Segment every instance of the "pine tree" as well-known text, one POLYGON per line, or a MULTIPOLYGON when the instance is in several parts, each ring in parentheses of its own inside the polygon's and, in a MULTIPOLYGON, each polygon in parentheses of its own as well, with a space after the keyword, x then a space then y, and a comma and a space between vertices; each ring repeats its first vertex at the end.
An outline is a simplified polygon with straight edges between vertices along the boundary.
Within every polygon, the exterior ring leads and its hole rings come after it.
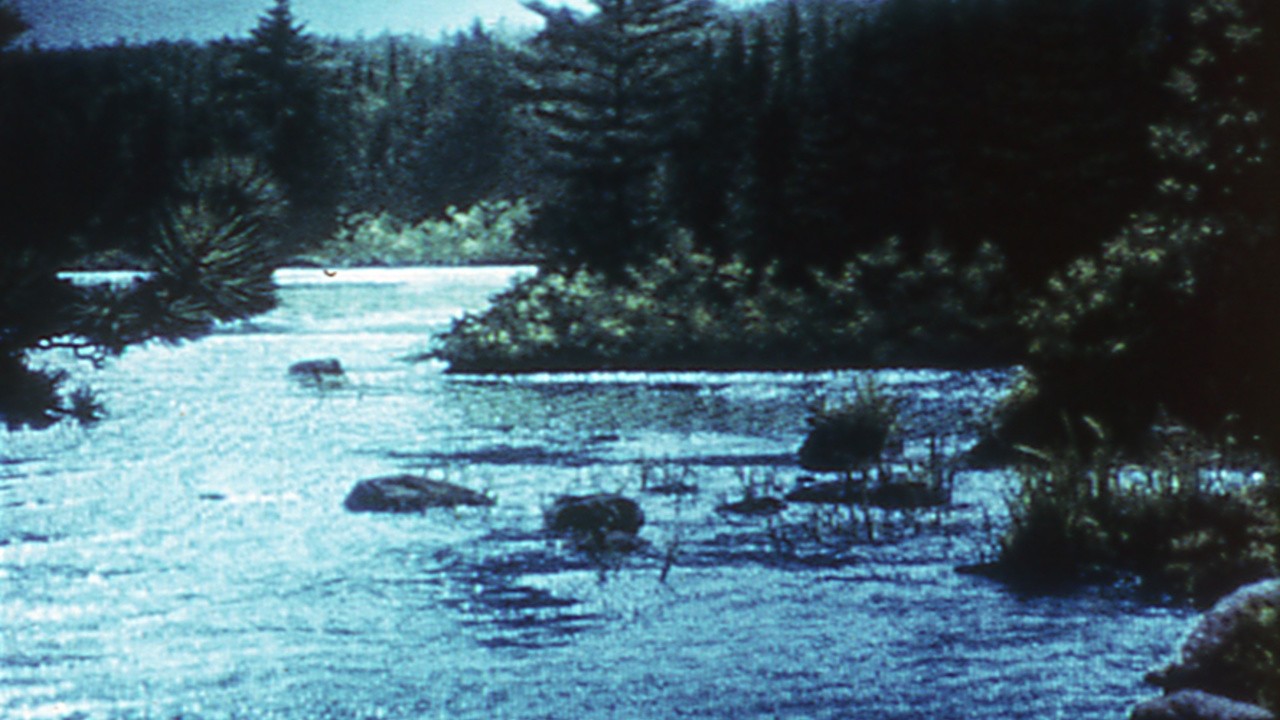
POLYGON ((555 263, 590 266, 616 272, 629 264, 641 263, 661 250, 672 214, 663 201, 663 176, 674 139, 687 123, 687 91, 700 56, 698 41, 710 22, 710 4, 705 0, 592 0, 598 11, 589 17, 534 1, 527 6, 545 18, 546 26, 533 41, 523 63, 527 79, 524 95, 543 126, 550 155, 550 171, 560 181, 556 193, 546 201, 534 232, 535 240, 555 263))
MULTIPOLYGON (((174 341, 204 334, 217 321, 241 318, 270 308, 274 304, 273 258, 264 250, 280 203, 272 181, 249 160, 183 168, 177 156, 197 145, 183 135, 209 126, 176 127, 192 106, 179 69, 166 45, 144 48, 118 47, 56 53, 33 51, 0 55, 0 218, 5 222, 0 237, 0 424, 41 428, 67 417, 93 421, 101 409, 86 388, 64 390, 67 373, 31 367, 31 350, 63 348, 96 363, 123 351, 126 346, 154 338, 174 341), (151 279, 126 286, 77 286, 57 275, 89 252, 123 249, 151 255, 151 279)), ((21 27, 7 12, 0 12, 0 24, 21 27)), ((0 51, 10 38, 0 38, 0 51)))
POLYGON ((286 190, 291 206, 291 242, 317 242, 330 230, 334 211, 342 193, 338 164, 341 137, 336 131, 337 104, 328 89, 329 80, 313 41, 293 15, 289 0, 275 0, 275 4, 265 13, 238 52, 233 87, 235 103, 242 114, 242 146, 232 149, 261 157, 286 190))

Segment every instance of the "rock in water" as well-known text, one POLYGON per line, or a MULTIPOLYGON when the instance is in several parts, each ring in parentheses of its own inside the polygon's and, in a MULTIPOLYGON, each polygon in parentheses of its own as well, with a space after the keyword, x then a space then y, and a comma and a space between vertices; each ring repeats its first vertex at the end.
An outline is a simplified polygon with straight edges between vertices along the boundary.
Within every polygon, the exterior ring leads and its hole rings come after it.
POLYGON ((1135 707, 1130 716, 1130 720, 1276 720, 1275 716, 1267 710, 1252 704, 1237 701, 1197 690, 1180 690, 1171 694, 1143 702, 1135 707))
POLYGON ((452 484, 409 475, 361 480, 349 493, 344 503, 345 507, 352 512, 421 512, 433 507, 490 506, 495 503, 489 496, 452 484))
POLYGON ((333 357, 328 359, 310 360, 298 362, 289 366, 288 371, 289 376, 295 378, 304 385, 318 387, 329 387, 344 384, 346 377, 345 372, 339 361, 333 357))
POLYGON ((599 493, 585 496, 566 495, 557 498, 543 516, 547 527, 552 532, 573 534, 587 537, 603 537, 612 533, 635 535, 645 522, 644 513, 636 502, 620 495, 609 493, 599 493))

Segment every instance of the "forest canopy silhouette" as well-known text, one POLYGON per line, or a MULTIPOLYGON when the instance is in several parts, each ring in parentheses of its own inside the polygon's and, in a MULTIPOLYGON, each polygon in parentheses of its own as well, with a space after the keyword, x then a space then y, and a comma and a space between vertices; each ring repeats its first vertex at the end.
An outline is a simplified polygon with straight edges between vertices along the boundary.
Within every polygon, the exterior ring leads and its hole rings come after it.
POLYGON ((75 411, 72 394, 33 358, 40 348, 67 346, 99 361, 147 339, 180 340, 273 305, 270 271, 324 243, 360 213, 383 213, 413 224, 485 203, 518 201, 536 209, 512 241, 539 258, 540 274, 498 301, 490 314, 462 319, 437 352, 461 366, 513 370, 542 366, 814 367, 1023 364, 1036 380, 1032 406, 1059 435, 1090 420, 1136 437, 1164 417, 1280 451, 1280 328, 1276 327, 1276 192, 1278 12, 1263 0, 793 0, 734 11, 703 0, 598 0, 589 14, 531 1, 545 27, 525 37, 499 36, 481 27, 436 40, 401 36, 357 40, 314 37, 285 0, 275 0, 248 37, 59 50, 13 47, 26 25, 10 5, 0 6, 0 254, 0 413, 11 426, 47 424, 75 411), (106 264, 150 269, 150 279, 112 290, 80 288, 58 278, 61 270, 106 264))

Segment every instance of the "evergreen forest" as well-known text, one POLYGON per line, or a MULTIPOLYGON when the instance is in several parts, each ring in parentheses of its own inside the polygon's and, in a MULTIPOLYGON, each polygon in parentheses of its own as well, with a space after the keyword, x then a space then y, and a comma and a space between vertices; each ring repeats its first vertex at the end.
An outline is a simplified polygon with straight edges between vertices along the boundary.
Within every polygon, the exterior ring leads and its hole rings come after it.
POLYGON ((462 318, 435 351, 460 369, 623 367, 796 367, 1025 365, 1037 381, 1032 404, 1067 428, 1105 421, 1120 436, 1140 433, 1162 415, 1280 451, 1280 346, 1277 223, 1280 17, 1266 0, 779 0, 734 10, 707 0, 594 0, 590 14, 530 0, 544 27, 524 35, 497 34, 480 26, 446 37, 329 38, 312 35, 285 0, 274 0, 248 37, 48 50, 20 44, 25 22, 10 5, 0 7, 0 412, 10 425, 41 425, 94 412, 91 396, 62 388, 62 377, 28 367, 31 351, 66 346, 97 362, 147 339, 180 340, 272 306, 271 269, 300 258, 374 214, 419 224, 479 206, 529 208, 528 222, 510 223, 512 243, 539 263, 539 275, 499 298, 490 314, 462 318), (153 273, 128 287, 78 288, 57 278, 69 267, 141 267, 153 273))

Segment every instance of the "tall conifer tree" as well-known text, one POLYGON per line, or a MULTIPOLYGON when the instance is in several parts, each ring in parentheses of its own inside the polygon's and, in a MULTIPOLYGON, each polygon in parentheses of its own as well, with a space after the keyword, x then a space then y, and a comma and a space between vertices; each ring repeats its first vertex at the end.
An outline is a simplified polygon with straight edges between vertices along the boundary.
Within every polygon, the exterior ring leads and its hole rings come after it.
POLYGON ((329 83, 317 51, 303 24, 296 22, 288 0, 275 0, 275 4, 261 17, 248 42, 240 48, 234 81, 235 98, 244 116, 243 138, 248 147, 238 149, 265 159, 268 166, 284 187, 292 207, 290 225, 297 236, 289 239, 294 242, 315 242, 327 232, 342 189, 337 170, 339 135, 333 130, 337 106, 330 94, 329 83))
POLYGON ((527 6, 545 18, 546 26, 534 41, 523 63, 526 73, 525 96, 542 122, 550 152, 550 169, 560 182, 557 194, 547 201, 535 231, 536 240, 555 262, 573 265, 587 264, 612 272, 646 259, 658 251, 668 230, 669 209, 663 206, 661 180, 673 141, 687 119, 685 97, 700 57, 698 41, 710 22, 710 4, 705 0, 591 0, 598 11, 587 17, 535 1, 527 6))

